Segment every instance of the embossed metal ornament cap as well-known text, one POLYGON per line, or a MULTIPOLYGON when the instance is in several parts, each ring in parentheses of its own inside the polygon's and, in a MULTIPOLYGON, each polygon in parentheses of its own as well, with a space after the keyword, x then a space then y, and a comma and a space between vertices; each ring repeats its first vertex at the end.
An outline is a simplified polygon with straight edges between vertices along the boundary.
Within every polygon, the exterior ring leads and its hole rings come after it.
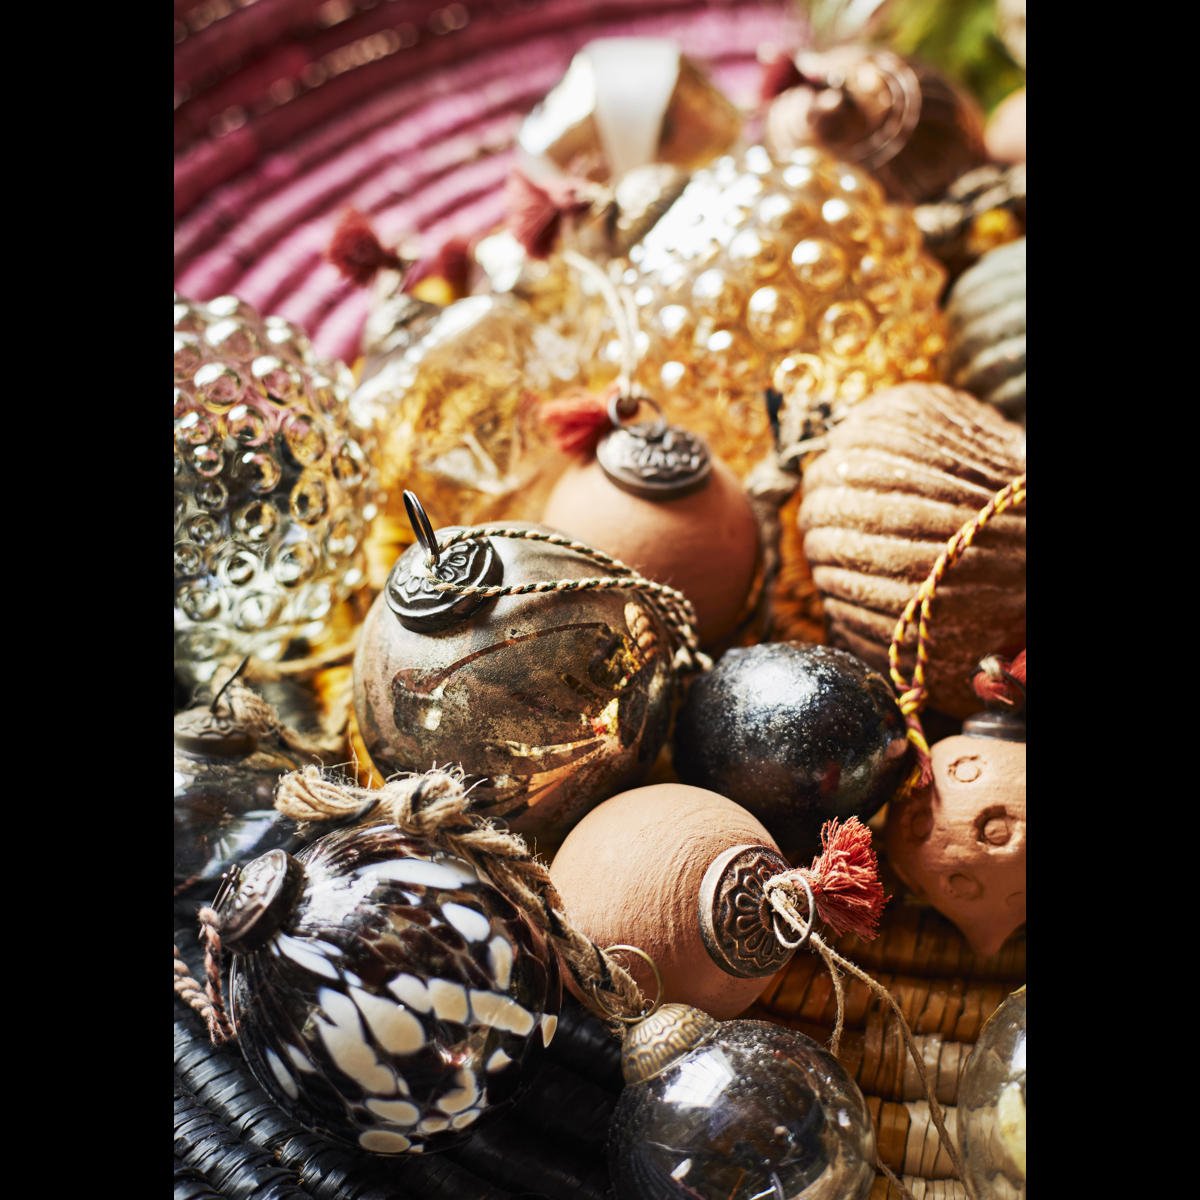
POLYGON ((703 1011, 681 1003, 667 1003, 629 1029, 625 1036, 622 1049, 622 1072, 627 1086, 643 1082, 656 1077, 689 1051, 709 1040, 720 1029, 720 1023, 703 1011))
POLYGON ((765 884, 771 877, 790 869, 790 865, 777 850, 765 845, 733 846, 718 856, 708 868, 701 882, 698 914, 701 936, 710 957, 726 973, 743 978, 762 978, 772 975, 782 968, 794 951, 776 936, 774 925, 775 913, 766 897, 765 884))
POLYGON ((712 454, 703 438, 682 427, 668 424, 660 409, 656 422, 627 425, 621 424, 618 404, 616 398, 608 406, 614 429, 601 440, 596 453, 597 460, 607 478, 619 488, 638 497, 655 501, 673 500, 692 494, 707 486, 712 472, 712 454))
POLYGON ((500 585, 503 577, 503 566, 489 538, 456 542, 442 551, 438 541, 465 528, 453 526, 434 531, 425 510, 413 492, 405 491, 404 498, 410 521, 419 542, 402 554, 391 570, 385 588, 387 605, 405 627, 415 632, 430 633, 454 627, 495 598, 476 594, 463 595, 439 590, 427 574, 430 567, 440 581, 454 585, 488 587, 500 585))
POLYGON ((303 889, 305 877, 304 868, 296 859, 282 850, 274 849, 249 863, 244 869, 227 876, 215 902, 222 944, 227 949, 240 954, 250 953, 262 948, 290 914, 303 889))

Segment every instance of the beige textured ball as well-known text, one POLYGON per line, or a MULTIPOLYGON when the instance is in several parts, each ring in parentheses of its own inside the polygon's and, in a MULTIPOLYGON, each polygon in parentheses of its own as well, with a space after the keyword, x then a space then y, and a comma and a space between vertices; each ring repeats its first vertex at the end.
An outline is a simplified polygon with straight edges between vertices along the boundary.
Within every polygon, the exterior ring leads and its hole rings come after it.
MULTIPOLYGON (((827 438, 827 450, 804 471, 804 498, 798 514, 806 558, 822 596, 830 644, 847 649, 882 672, 888 670, 888 649, 898 617, 931 571, 950 538, 1025 468, 1025 431, 973 396, 939 385, 913 383, 880 391, 854 407, 827 438)), ((933 603, 926 679, 932 708, 962 718, 984 707, 969 682, 984 655, 1024 647, 1026 640, 1026 512, 1024 502, 995 517, 943 579, 933 603)), ((913 676, 917 628, 911 625, 901 654, 906 677, 913 676)))
MULTIPOLYGON (((599 805, 567 836, 549 871, 571 919, 584 934, 602 948, 619 943, 637 946, 653 958, 664 978, 664 1001, 690 1004, 721 1020, 736 1016, 761 994, 771 978, 739 978, 725 973, 713 962, 702 941, 698 917, 700 884, 709 865, 724 851, 738 845, 777 846, 764 827, 742 807, 715 793, 681 784, 661 784, 628 791, 599 805)), ((649 1000, 655 996, 655 981, 646 965, 630 954, 621 956, 649 1000)))
POLYGON ((681 590, 696 608, 700 644, 716 644, 733 632, 753 582, 758 554, 757 523, 737 476, 722 462, 715 458, 708 485, 692 495, 665 501, 646 500, 621 490, 606 477, 597 460, 584 465, 573 465, 562 477, 550 497, 540 523, 551 526, 609 554, 651 579, 681 590))

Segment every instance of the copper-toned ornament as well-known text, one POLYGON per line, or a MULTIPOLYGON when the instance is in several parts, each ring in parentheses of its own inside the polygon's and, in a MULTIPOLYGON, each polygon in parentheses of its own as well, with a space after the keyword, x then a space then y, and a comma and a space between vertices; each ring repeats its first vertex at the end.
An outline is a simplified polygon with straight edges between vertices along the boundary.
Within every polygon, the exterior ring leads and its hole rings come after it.
MULTIPOLYGON (((612 793, 639 782, 652 765, 665 737, 675 679, 671 639, 659 613, 636 588, 573 590, 569 582, 604 574, 594 562, 562 546, 510 537, 483 538, 473 531, 439 551, 460 528, 433 529, 418 525, 426 543, 411 547, 396 563, 363 628, 354 671, 354 709, 367 750, 381 774, 427 770, 433 765, 460 764, 470 779, 474 812, 505 818, 514 830, 555 844, 590 808, 612 793), (426 573, 431 560, 439 582, 511 587, 563 580, 566 588, 495 597, 439 592, 426 573)), ((509 523, 504 528, 560 536, 544 527, 509 523)))
POLYGON ((819 144, 842 160, 858 164, 878 178, 892 198, 916 204, 939 196, 956 177, 985 161, 982 113, 969 95, 936 70, 883 49, 852 45, 822 53, 803 52, 795 59, 801 81, 774 99, 766 121, 766 145, 781 160, 800 147, 819 144))

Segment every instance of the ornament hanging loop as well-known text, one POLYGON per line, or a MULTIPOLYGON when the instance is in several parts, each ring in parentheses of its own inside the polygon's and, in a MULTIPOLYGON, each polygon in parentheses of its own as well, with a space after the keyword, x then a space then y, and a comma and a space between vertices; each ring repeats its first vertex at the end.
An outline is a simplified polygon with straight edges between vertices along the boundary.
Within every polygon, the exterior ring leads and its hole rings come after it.
POLYGON ((764 890, 773 910, 772 917, 772 927, 779 944, 789 953, 801 947, 808 939, 812 931, 815 911, 815 902, 809 882, 801 875, 790 875, 772 878, 767 883, 764 890), (807 921, 802 920, 787 892, 794 885, 803 889, 807 904, 807 921), (779 919, 780 915, 799 935, 795 941, 790 941, 780 929, 779 919))
POLYGON ((419 498, 411 490, 404 490, 403 497, 409 520, 415 535, 427 554, 427 565, 436 573, 441 553, 432 524, 419 498))
POLYGON ((652 957, 639 948, 631 945, 618 944, 606 948, 602 953, 607 956, 616 951, 627 951, 643 959, 650 967, 654 975, 656 983, 656 996, 649 1009, 635 1017, 626 1017, 618 1015, 611 1010, 600 997, 595 984, 592 985, 592 997, 598 1007, 611 1019, 627 1025, 635 1025, 653 1015, 662 1006, 664 990, 664 982, 660 971, 652 957))
POLYGON ((646 403, 655 410, 656 420, 654 426, 642 434, 648 440, 660 440, 666 432, 668 423, 660 405, 646 395, 640 387, 635 385, 626 393, 614 392, 608 403, 608 414, 614 428, 619 429, 624 427, 626 418, 630 418, 636 415, 640 403, 646 403))

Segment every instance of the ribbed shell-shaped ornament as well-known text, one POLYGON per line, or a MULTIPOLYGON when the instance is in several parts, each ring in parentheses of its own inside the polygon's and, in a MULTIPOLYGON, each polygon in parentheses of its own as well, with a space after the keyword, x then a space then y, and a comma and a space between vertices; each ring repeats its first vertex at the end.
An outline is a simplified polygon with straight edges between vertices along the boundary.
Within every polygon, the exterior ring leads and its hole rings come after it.
POLYGON ((365 582, 364 525, 374 514, 371 479, 359 431, 350 426, 346 404, 353 382, 343 364, 317 361, 303 332, 280 317, 263 318, 238 298, 226 295, 203 305, 174 298, 174 614, 176 671, 190 683, 209 681, 222 657, 252 653, 262 660, 277 660, 297 637, 314 643, 327 634, 333 607, 365 582))
MULTIPOLYGON (((759 145, 738 158, 728 157, 695 174, 681 196, 630 254, 637 275, 628 275, 646 339, 637 378, 672 420, 705 437, 716 454, 743 476, 774 444, 763 390, 772 387, 783 396, 783 425, 800 431, 807 413, 854 404, 876 389, 911 379, 933 378, 932 362, 944 346, 943 323, 936 303, 946 277, 943 268, 925 252, 910 212, 887 204, 881 186, 861 169, 842 163, 816 147, 804 147, 778 163, 759 145)), ((615 377, 621 349, 604 337, 589 386, 615 377)))
POLYGON ((1026 339, 1027 239, 1023 237, 989 252, 955 283, 946 310, 951 335, 947 349, 947 377, 953 385, 964 389, 1025 425, 1026 416, 1026 339))
POLYGON ((404 836, 393 826, 376 825, 327 835, 293 857, 277 849, 250 863, 223 891, 216 904, 223 943, 235 953, 230 987, 239 1043, 258 1081, 284 1110, 310 1129, 351 1146, 384 1155, 445 1148, 469 1137, 476 1121, 499 1111, 518 1095, 535 1060, 554 1034, 561 993, 556 957, 508 899, 461 860, 404 836))
MULTIPOLYGON (((954 534, 1025 468, 1026 444, 1023 430, 965 393, 939 385, 911 384, 882 391, 855 408, 827 437, 827 450, 806 469, 798 522, 805 535, 804 550, 823 601, 831 644, 845 648, 882 671, 888 670, 887 651, 899 616, 954 534)), ((999 649, 1026 644, 1026 516, 1023 504, 996 516, 938 589, 934 615, 936 630, 925 675, 932 708, 962 718, 984 707, 968 683, 980 658, 999 649)), ((907 672, 911 675, 916 632, 912 625, 901 654, 907 672)))

